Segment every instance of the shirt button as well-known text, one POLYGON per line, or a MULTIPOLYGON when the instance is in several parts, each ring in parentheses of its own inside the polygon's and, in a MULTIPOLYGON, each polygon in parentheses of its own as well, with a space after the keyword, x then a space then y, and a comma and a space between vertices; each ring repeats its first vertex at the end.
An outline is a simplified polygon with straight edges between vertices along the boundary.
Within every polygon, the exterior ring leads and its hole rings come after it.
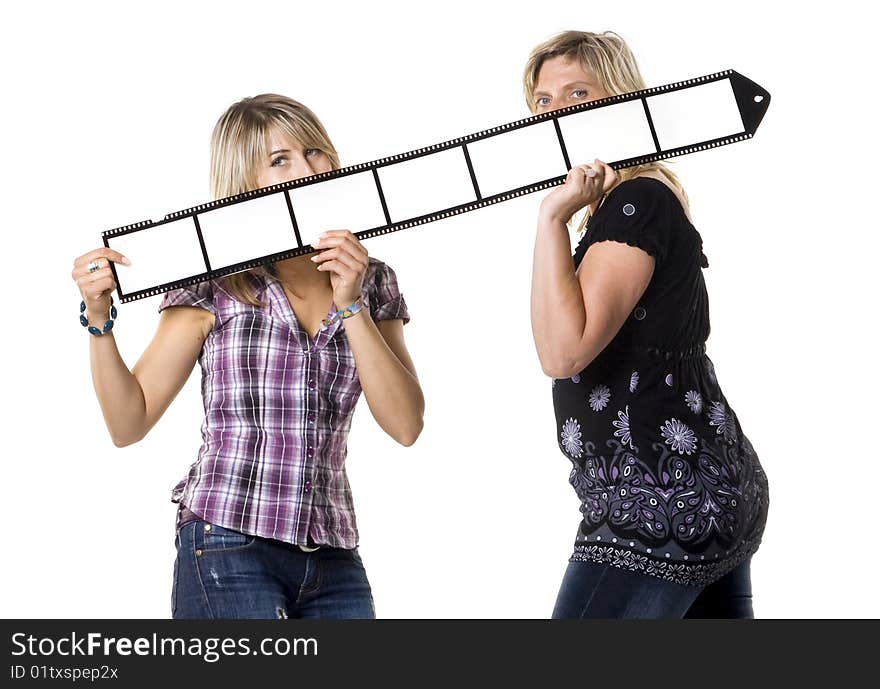
POLYGON ((211 530, 211 524, 205 524, 204 527, 204 531, 206 532, 210 532, 211 530))
POLYGON ((307 418, 310 423, 314 423, 316 420, 316 415, 314 412, 310 412, 309 414, 308 412, 307 418))
POLYGON ((308 387, 313 390, 316 388, 316 382, 313 380, 309 380, 308 383, 308 387))
POLYGON ((304 486, 304 490, 306 493, 310 493, 312 489, 312 483, 309 481, 307 481, 304 486))
POLYGON ((311 447, 310 446, 307 450, 307 454, 306 452, 308 458, 313 458, 315 453, 314 454, 314 449, 311 447))

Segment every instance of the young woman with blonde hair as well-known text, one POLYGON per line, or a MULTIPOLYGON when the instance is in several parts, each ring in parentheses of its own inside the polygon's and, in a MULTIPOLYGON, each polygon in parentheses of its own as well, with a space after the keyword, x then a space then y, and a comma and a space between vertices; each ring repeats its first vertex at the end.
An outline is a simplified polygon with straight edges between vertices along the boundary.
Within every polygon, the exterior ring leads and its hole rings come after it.
MULTIPOLYGON (((564 183, 547 195, 540 206, 534 256, 531 307, 534 340, 544 372, 552 378, 558 445, 573 464, 570 480, 581 502, 582 520, 554 610, 555 617, 752 617, 750 559, 759 545, 766 520, 768 501, 767 481, 757 457, 720 388, 704 346, 709 333, 708 295, 701 270, 709 265, 702 251, 702 239, 689 218, 688 200, 678 179, 661 163, 616 171, 597 160, 571 169, 564 183), (572 257, 567 222, 583 208, 585 232, 572 257)), ((646 88, 631 50, 617 34, 567 31, 534 48, 526 64, 523 83, 528 106, 535 114, 646 88)))
MULTIPOLYGON (((110 330, 100 327, 113 317, 110 295, 115 286, 108 262, 125 265, 127 258, 105 247, 76 258, 72 275, 82 293, 85 325, 91 325, 90 350, 94 386, 112 439, 119 447, 139 441, 152 428, 183 386, 197 360, 201 366, 205 414, 199 456, 171 494, 178 507, 172 609, 173 618, 375 617, 370 587, 357 547, 358 534, 345 464, 348 433, 355 405, 362 390, 374 417, 387 434, 407 446, 421 434, 424 399, 402 333, 409 314, 391 267, 371 257, 350 231, 329 229, 314 246, 321 251, 164 294, 156 335, 131 372, 121 358, 110 330)), ((211 142, 211 188, 214 199, 339 168, 338 155, 321 123, 308 108, 287 97, 265 94, 234 103, 217 122, 211 142)))

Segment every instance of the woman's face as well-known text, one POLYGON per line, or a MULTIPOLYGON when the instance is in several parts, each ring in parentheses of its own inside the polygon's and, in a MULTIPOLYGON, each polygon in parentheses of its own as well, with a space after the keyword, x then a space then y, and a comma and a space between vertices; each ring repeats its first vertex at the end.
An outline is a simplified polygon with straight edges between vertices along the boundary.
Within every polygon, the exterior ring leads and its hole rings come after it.
POLYGON ((267 144, 265 154, 258 164, 257 177, 257 183, 260 188, 280 183, 287 182, 331 170, 332 164, 328 156, 322 150, 311 148, 304 148, 299 142, 285 134, 276 130, 271 130, 267 137, 267 144))
POLYGON ((596 100, 610 96, 599 84, 596 76, 585 70, 576 59, 560 56, 547 59, 542 65, 537 76, 535 91, 531 105, 535 114, 557 110, 565 107, 596 100))

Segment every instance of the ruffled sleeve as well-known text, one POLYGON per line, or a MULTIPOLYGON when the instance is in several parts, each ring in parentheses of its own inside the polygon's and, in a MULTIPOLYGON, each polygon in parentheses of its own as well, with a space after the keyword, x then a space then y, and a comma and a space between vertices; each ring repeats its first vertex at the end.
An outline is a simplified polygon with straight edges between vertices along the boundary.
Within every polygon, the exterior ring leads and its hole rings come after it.
POLYGON ((374 321, 402 319, 405 325, 410 319, 406 303, 400 291, 395 272, 386 264, 371 257, 371 263, 365 284, 371 316, 374 321))
POLYGON ((655 258, 658 263, 664 261, 670 250, 674 205, 679 203, 674 194, 664 183, 652 178, 639 177, 622 183, 611 192, 592 220, 582 243, 589 245, 604 241, 615 241, 639 248, 655 258))
POLYGON ((213 285, 209 282, 204 282, 188 287, 171 290, 165 293, 161 302, 158 308, 159 313, 170 306, 194 306, 202 308, 216 315, 213 303, 213 285))

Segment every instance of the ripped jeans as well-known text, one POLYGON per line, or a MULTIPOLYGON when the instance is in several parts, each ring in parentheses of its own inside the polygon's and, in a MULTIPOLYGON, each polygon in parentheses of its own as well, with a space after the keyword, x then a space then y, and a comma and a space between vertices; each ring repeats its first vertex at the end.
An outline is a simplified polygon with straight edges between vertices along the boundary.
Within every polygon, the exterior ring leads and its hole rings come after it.
POLYGON ((357 550, 323 547, 313 552, 305 552, 297 546, 275 540, 240 533, 200 520, 185 523, 174 538, 177 550, 172 589, 172 618, 177 619, 275 619, 282 618, 373 619, 375 614, 371 590, 363 564, 357 550))

